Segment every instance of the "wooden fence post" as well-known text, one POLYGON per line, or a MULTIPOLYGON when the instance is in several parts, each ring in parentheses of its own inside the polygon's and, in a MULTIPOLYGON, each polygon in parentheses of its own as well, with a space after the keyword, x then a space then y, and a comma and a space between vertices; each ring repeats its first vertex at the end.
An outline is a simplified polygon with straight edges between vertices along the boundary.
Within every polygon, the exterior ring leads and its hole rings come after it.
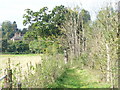
POLYGON ((8 58, 8 63, 7 76, 8 84, 8 88, 12 89, 12 69, 10 67, 10 58, 8 58))
POLYGON ((22 84, 20 82, 16 85, 18 85, 18 90, 22 90, 21 89, 22 84))
POLYGON ((9 69, 7 73, 8 80, 9 86, 8 88, 12 88, 12 69, 9 69))

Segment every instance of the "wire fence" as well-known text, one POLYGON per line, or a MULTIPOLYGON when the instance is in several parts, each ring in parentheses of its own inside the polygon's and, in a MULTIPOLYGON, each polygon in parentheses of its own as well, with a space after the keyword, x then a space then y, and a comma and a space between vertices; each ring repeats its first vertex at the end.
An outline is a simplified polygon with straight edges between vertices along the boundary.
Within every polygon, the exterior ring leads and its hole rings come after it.
POLYGON ((8 76, 6 75, 5 75, 1 77, 0 80, 1 81, 8 76))

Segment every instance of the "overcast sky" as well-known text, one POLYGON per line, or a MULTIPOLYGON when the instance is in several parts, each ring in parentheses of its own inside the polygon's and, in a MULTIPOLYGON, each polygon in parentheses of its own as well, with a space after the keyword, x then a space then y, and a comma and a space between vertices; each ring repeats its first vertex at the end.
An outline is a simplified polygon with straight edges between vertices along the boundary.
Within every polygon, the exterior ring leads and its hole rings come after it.
POLYGON ((46 6, 50 9, 51 9, 56 6, 59 5, 63 5, 71 7, 73 7, 77 5, 89 11, 91 15, 93 21, 95 18, 95 11, 96 13, 99 9, 107 4, 106 2, 116 2, 120 0, 0 0, 0 23, 1 23, 6 20, 12 21, 10 22, 16 21, 19 29, 22 29, 24 27, 22 23, 23 21, 23 14, 25 14, 25 11, 24 10, 28 8, 32 9, 33 11, 37 11, 41 8, 45 6, 46 6))

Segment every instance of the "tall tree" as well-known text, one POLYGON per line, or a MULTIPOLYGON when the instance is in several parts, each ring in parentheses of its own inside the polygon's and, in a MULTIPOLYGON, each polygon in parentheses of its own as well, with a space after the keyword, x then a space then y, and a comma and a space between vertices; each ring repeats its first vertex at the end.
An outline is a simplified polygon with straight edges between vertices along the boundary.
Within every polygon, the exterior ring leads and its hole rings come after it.
POLYGON ((90 21, 91 19, 90 14, 87 10, 83 9, 82 9, 80 13, 84 24, 90 21))
POLYGON ((25 18, 25 20, 23 22, 24 25, 29 24, 30 26, 31 27, 38 32, 38 36, 45 37, 54 36, 58 37, 56 36, 61 34, 60 31, 59 26, 63 23, 64 19, 64 14, 65 16, 66 11, 65 7, 61 5, 62 6, 56 6, 52 11, 48 11, 48 9, 49 8, 45 7, 36 12, 31 11, 33 10, 27 9, 26 10, 26 14, 24 14, 23 18, 25 18))
POLYGON ((17 25, 15 20, 12 25, 14 31, 17 31, 18 30, 17 25))
POLYGON ((17 29, 17 25, 15 21, 12 23, 9 21, 4 21, 2 24, 2 37, 8 39, 12 38, 14 35, 14 33, 20 31, 17 29))
POLYGON ((9 21, 4 21, 2 24, 2 34, 3 38, 10 39, 11 32, 13 32, 12 25, 13 24, 9 21))
POLYGON ((66 50, 67 48, 67 52, 70 54, 67 56, 72 56, 69 58, 73 59, 73 57, 77 57, 78 58, 82 52, 83 47, 82 43, 83 45, 83 34, 82 23, 82 19, 80 14, 79 11, 74 11, 70 9, 68 15, 66 16, 66 20, 64 24, 63 25, 63 30, 66 38, 64 43, 65 43, 66 46, 67 44, 66 50))

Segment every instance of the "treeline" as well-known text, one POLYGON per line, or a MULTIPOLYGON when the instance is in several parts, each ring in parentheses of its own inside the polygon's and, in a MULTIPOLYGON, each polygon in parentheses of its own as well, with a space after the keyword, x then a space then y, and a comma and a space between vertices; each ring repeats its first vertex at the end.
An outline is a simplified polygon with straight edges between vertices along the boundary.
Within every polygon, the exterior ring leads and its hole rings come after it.
MULTIPOLYGON (((12 24, 10 21, 6 21, 2 23, 2 29, 1 27, 2 33, 2 52, 5 53, 14 53, 18 54, 25 53, 63 53, 64 46, 62 46, 61 41, 62 40, 61 37, 65 36, 64 30, 62 28, 63 25, 66 20, 66 16, 68 16, 70 11, 75 12, 68 8, 64 6, 62 4, 61 6, 57 6, 50 11, 49 11, 47 7, 44 7, 38 11, 33 11, 29 9, 26 9, 26 14, 23 15, 24 20, 23 23, 25 25, 29 24, 28 28, 24 28, 23 30, 18 29, 15 20, 12 24), (22 41, 19 41, 17 40, 13 42, 11 39, 15 34, 16 33, 21 33, 21 34, 23 37, 22 41)), ((83 18, 86 23, 89 19, 90 21, 90 16, 89 12, 83 9, 81 11, 81 15, 83 15, 83 18)))
POLYGON ((117 79, 118 74, 117 73, 118 68, 117 64, 118 66, 117 52, 116 54, 117 48, 117 44, 118 40, 117 36, 118 24, 117 11, 115 10, 110 6, 107 7, 102 9, 101 10, 97 15, 97 19, 94 21, 85 22, 83 17, 79 12, 79 10, 73 10, 77 12, 70 12, 69 16, 64 25, 63 26, 63 27, 65 31, 66 38, 64 42, 67 47, 66 46, 66 50, 68 55, 68 59, 69 60, 65 59, 66 61, 71 63, 72 64, 76 61, 78 66, 82 65, 81 66, 82 69, 86 68, 86 67, 92 70, 96 70, 96 73, 97 71, 100 79, 101 79, 100 82, 105 82, 110 84, 112 88, 113 87, 117 87, 118 84, 117 79))
POLYGON ((17 23, 14 21, 13 23, 9 21, 4 21, 1 26, 3 27, 1 28, 0 29, 2 32, 1 36, 2 34, 2 53, 21 53, 19 52, 23 53, 21 52, 27 52, 25 51, 29 49, 27 44, 25 42, 21 41, 14 42, 10 39, 16 34, 14 33, 21 33, 21 35, 25 34, 27 31, 26 27, 25 29, 24 27, 23 30, 18 29, 17 27, 17 23))

